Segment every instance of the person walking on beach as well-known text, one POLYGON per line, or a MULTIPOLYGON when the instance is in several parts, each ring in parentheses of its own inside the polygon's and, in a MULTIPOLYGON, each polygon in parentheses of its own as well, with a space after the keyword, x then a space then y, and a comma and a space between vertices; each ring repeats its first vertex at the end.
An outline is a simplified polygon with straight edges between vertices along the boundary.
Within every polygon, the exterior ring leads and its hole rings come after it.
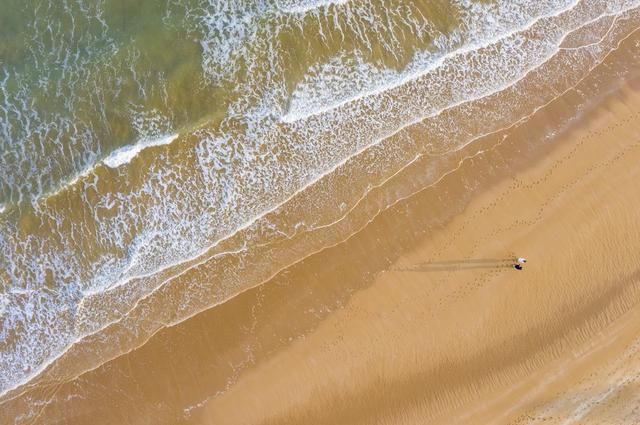
POLYGON ((522 264, 526 263, 526 258, 522 257, 518 257, 516 260, 516 262, 513 267, 517 270, 523 270, 523 268, 522 264))

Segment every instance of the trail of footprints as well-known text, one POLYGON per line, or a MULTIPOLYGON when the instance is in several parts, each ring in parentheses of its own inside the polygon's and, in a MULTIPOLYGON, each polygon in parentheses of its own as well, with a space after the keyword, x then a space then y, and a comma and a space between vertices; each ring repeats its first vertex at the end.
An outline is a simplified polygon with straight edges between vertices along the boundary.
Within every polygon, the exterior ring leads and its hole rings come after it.
MULTIPOLYGON (((640 112, 628 116, 614 124, 603 129, 592 131, 578 141, 568 153, 558 160, 538 178, 528 183, 514 176, 512 183, 496 198, 486 205, 472 212, 469 217, 453 232, 453 237, 446 242, 438 253, 439 255, 455 244, 460 238, 465 236, 465 230, 476 222, 478 218, 489 213, 516 191, 533 190, 542 183, 548 181, 561 166, 572 161, 576 153, 588 143, 609 132, 613 129, 629 123, 640 116, 640 112)), ((553 195, 546 198, 532 217, 528 219, 519 218, 506 225, 497 227, 477 240, 473 245, 472 253, 477 252, 489 240, 493 240, 505 233, 523 226, 532 226, 541 221, 549 207, 569 191, 597 171, 611 166, 625 156, 630 150, 640 148, 640 140, 623 147, 614 155, 606 160, 594 163, 569 182, 562 185, 553 195)), ((448 294, 439 298, 437 306, 442 307, 449 302, 467 295, 471 292, 484 286, 507 269, 496 268, 496 269, 480 273, 472 280, 448 294)), ((529 423, 531 416, 525 415, 512 424, 529 423)), ((439 283, 446 283, 447 279, 445 276, 439 283)), ((544 422, 547 418, 538 417, 544 422)), ((554 420, 550 416, 549 420, 554 420)))
MULTIPOLYGON (((512 183, 501 194, 488 204, 472 212, 468 219, 464 221, 438 253, 445 251, 457 242, 465 233, 466 228, 475 222, 478 218, 494 209, 515 191, 532 190, 542 183, 550 179, 559 167, 573 159, 577 151, 596 136, 601 136, 613 129, 639 118, 640 111, 601 130, 591 132, 584 137, 563 157, 559 159, 539 178, 529 183, 524 182, 515 176, 512 183)), ((532 226, 541 221, 546 209, 563 195, 597 170, 608 167, 625 156, 628 151, 640 147, 640 141, 628 145, 608 160, 593 164, 585 170, 583 174, 575 178, 571 182, 563 184, 558 191, 544 201, 531 219, 515 219, 509 225, 498 227, 487 235, 477 240, 472 247, 474 253, 488 240, 494 239, 502 234, 524 226, 532 226)))
MULTIPOLYGON (((468 227, 473 225, 480 217, 490 213, 516 191, 534 190, 541 184, 551 179, 560 167, 572 161, 576 153, 588 143, 614 129, 625 125, 640 118, 640 111, 603 129, 590 132, 578 141, 568 153, 558 160, 538 178, 528 183, 517 177, 513 177, 511 184, 497 197, 487 204, 473 211, 469 216, 453 233, 453 237, 448 240, 436 254, 436 258, 456 244, 461 237, 465 237, 465 232, 468 227)), ((473 245, 472 253, 477 252, 489 240, 493 240, 505 233, 524 226, 532 226, 541 221, 549 208, 565 194, 598 170, 609 167, 624 157, 630 150, 640 148, 640 140, 625 146, 613 156, 606 160, 595 163, 587 168, 578 176, 561 186, 555 193, 544 200, 531 218, 516 218, 508 224, 496 227, 488 233, 478 239, 473 245)), ((497 268, 488 271, 484 271, 462 286, 439 298, 437 306, 442 307, 452 301, 466 296, 473 291, 483 287, 509 269, 505 268, 497 268)), ((556 422, 560 419, 544 409, 535 413, 531 411, 522 415, 509 425, 517 425, 542 422, 556 422)), ((324 343, 321 348, 321 352, 334 351, 344 343, 344 335, 340 326, 336 322, 337 337, 335 341, 324 343)), ((498 381, 512 380, 516 376, 504 371, 500 374, 498 381)), ((360 308, 352 306, 353 311, 344 310, 349 317, 363 313, 360 308)), ((448 283, 447 275, 435 283, 439 285, 448 283)), ((632 382, 640 380, 640 372, 627 381, 632 382)), ((635 353, 640 352, 640 340, 635 344, 635 353)), ((554 396, 557 400, 564 395, 558 392, 554 396)), ((438 312, 430 311, 428 315, 433 316, 438 312)), ((484 152, 493 151, 497 145, 484 152)), ((615 369, 608 374, 609 377, 614 373, 615 369)), ((375 353, 365 353, 373 356, 375 353)))
MULTIPOLYGON (((580 148, 593 139, 608 133, 612 130, 628 124, 640 117, 639 111, 603 129, 590 132, 579 141, 566 155, 559 159, 540 177, 528 183, 514 176, 512 183, 496 198, 486 205, 474 211, 467 220, 463 222, 446 245, 445 249, 456 243, 457 238, 463 236, 466 228, 474 223, 478 218, 494 209, 510 195, 516 191, 533 190, 539 185, 549 180, 562 165, 571 161, 580 148)), ((617 153, 606 160, 594 163, 584 170, 581 174, 562 186, 551 196, 544 200, 532 218, 526 219, 514 219, 510 224, 497 227, 479 239, 474 243, 472 252, 476 252, 489 240, 493 240, 505 233, 523 226, 532 226, 541 221, 547 209, 569 191, 597 171, 611 166, 622 158, 630 151, 640 148, 640 140, 621 147, 617 153)), ((559 417, 551 414, 547 408, 536 413, 528 412, 520 416, 509 425, 515 425, 545 422, 549 421, 555 423, 567 419, 563 416, 559 417)), ((460 296, 483 285, 501 272, 501 270, 495 270, 483 274, 467 284, 465 288, 454 292, 451 297, 460 296)), ((605 403, 615 403, 619 396, 620 390, 611 397, 605 397, 601 400, 597 399, 584 401, 580 408, 588 408, 605 403)), ((617 382, 621 388, 640 381, 640 372, 617 382)), ((632 420, 637 419, 640 414, 640 405, 628 413, 632 420)), ((581 386, 588 386, 588 390, 595 391, 594 386, 599 380, 587 385, 587 377, 580 382, 581 386)), ((624 362, 620 362, 618 367, 610 371, 606 376, 610 380, 624 362)), ((640 340, 630 350, 637 355, 640 350, 640 340)), ((566 395, 558 392, 554 399, 559 399, 566 395)))

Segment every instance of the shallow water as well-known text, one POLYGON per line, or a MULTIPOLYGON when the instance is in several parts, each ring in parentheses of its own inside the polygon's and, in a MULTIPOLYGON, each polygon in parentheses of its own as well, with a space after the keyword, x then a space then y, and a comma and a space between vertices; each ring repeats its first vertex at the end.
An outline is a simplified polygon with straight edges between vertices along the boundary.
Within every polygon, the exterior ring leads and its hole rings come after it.
POLYGON ((64 353, 74 354, 44 375, 46 380, 75 375, 137 345, 159 329, 223 301, 264 280, 283 267, 346 236, 405 193, 397 191, 372 198, 370 193, 417 160, 427 162, 415 186, 430 184, 443 173, 439 161, 483 135, 506 128, 561 95, 580 80, 640 24, 640 1, 439 1, 435 2, 275 1, 169 1, 138 1, 135 7, 126 1, 6 2, 0 21, 0 366, 0 391, 4 394, 31 381, 64 353))

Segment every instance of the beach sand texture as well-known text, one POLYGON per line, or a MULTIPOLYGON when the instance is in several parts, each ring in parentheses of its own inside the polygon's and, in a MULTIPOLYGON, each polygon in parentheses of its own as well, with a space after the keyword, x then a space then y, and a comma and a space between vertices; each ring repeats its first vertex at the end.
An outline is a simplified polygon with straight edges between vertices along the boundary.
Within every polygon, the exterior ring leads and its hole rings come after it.
MULTIPOLYGON (((640 7, 630 2, 629 11, 596 19, 570 32, 551 56, 497 92, 454 104, 385 134, 376 146, 364 147, 298 192, 254 222, 210 245, 224 230, 198 237, 197 229, 176 227, 166 253, 185 249, 178 263, 164 261, 162 239, 136 239, 137 226, 123 243, 131 264, 110 263, 120 281, 84 287, 81 296, 54 317, 72 330, 60 346, 48 333, 34 352, 11 314, 27 310, 33 283, 26 272, 25 288, 18 288, 22 274, 0 262, 0 290, 12 297, 2 308, 0 350, 2 363, 13 366, 1 377, 0 424, 165 424, 169 425, 428 424, 640 424, 640 27, 640 7), (522 271, 512 268, 516 257, 527 257, 522 271), (34 354, 34 363, 20 363, 24 352, 34 354), (582 57, 584 46, 605 45, 582 57)), ((180 128, 187 136, 163 129, 153 143, 128 150, 118 146, 67 192, 22 206, 11 191, 9 212, 0 211, 0 230, 17 229, 15 234, 50 241, 37 249, 55 249, 56 240, 46 239, 47 223, 57 222, 72 235, 86 231, 95 239, 80 238, 81 266, 88 268, 100 249, 119 259, 121 248, 103 242, 98 224, 74 227, 73 223, 92 223, 86 209, 74 209, 79 199, 96 208, 96 223, 118 216, 103 200, 122 189, 143 212, 161 198, 208 203, 195 189, 201 182, 194 168, 209 133, 218 132, 214 110, 202 119, 198 104, 192 104, 195 116, 183 117, 185 122, 207 121, 203 127, 180 128), (162 194, 131 189, 146 186, 144 169, 178 170, 162 194)), ((293 147, 307 135, 317 135, 317 147, 334 139, 302 126, 339 115, 314 104, 314 115, 298 106, 293 95, 287 111, 261 135, 276 140, 285 134, 293 147)), ((386 115, 374 108, 412 97, 406 81, 397 88, 384 88, 381 102, 347 109, 360 100, 346 99, 339 122, 343 136, 350 136, 370 111, 373 123, 386 115)), ((566 26, 587 7, 578 1, 561 13, 539 22, 543 29, 566 26)), ((46 293, 64 293, 58 269, 38 275, 46 293)), ((435 73, 416 80, 414 89, 424 96, 435 73)), ((192 220, 180 215, 180 203, 162 226, 192 220)), ((227 211, 247 212, 227 199, 215 199, 227 211)), ((17 244, 14 260, 35 248, 17 244)), ((283 164, 301 153, 283 149, 283 164)), ((331 11, 341 10, 342 2, 331 2, 331 11)), ((208 183, 222 184, 218 173, 208 183)), ((374 48, 371 57, 386 56, 374 48)), ((455 90, 445 86, 443 96, 455 90)))

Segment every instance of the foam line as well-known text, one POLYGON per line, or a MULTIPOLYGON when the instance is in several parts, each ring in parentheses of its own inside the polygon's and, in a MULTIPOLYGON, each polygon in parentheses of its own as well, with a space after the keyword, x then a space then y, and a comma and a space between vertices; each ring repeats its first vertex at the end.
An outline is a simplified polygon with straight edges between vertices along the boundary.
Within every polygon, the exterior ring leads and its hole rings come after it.
POLYGON ((335 6, 347 4, 350 0, 318 0, 314 1, 304 2, 300 5, 294 5, 280 8, 280 11, 284 13, 295 14, 305 14, 311 11, 318 10, 323 8, 327 8, 333 5, 335 6))
POLYGON ((178 137, 178 134, 173 134, 171 135, 165 136, 158 139, 147 140, 141 141, 133 145, 125 146, 114 151, 106 158, 102 161, 108 168, 116 168, 128 163, 142 151, 153 146, 160 146, 169 144, 178 137))
MULTIPOLYGON (((412 72, 407 72, 404 76, 401 72, 400 77, 379 86, 369 91, 362 92, 356 95, 332 104, 309 111, 290 111, 280 118, 282 122, 289 123, 305 119, 311 116, 318 115, 338 108, 344 105, 366 97, 373 96, 390 90, 416 80, 441 66, 448 60, 460 55, 482 49, 531 28, 536 24, 543 19, 556 17, 572 9, 579 4, 581 0, 575 0, 565 7, 548 14, 541 15, 527 22, 523 26, 513 28, 512 30, 494 37, 477 42, 468 44, 458 49, 441 56, 424 67, 412 72)), ((409 69, 413 67, 410 64, 409 69)))

